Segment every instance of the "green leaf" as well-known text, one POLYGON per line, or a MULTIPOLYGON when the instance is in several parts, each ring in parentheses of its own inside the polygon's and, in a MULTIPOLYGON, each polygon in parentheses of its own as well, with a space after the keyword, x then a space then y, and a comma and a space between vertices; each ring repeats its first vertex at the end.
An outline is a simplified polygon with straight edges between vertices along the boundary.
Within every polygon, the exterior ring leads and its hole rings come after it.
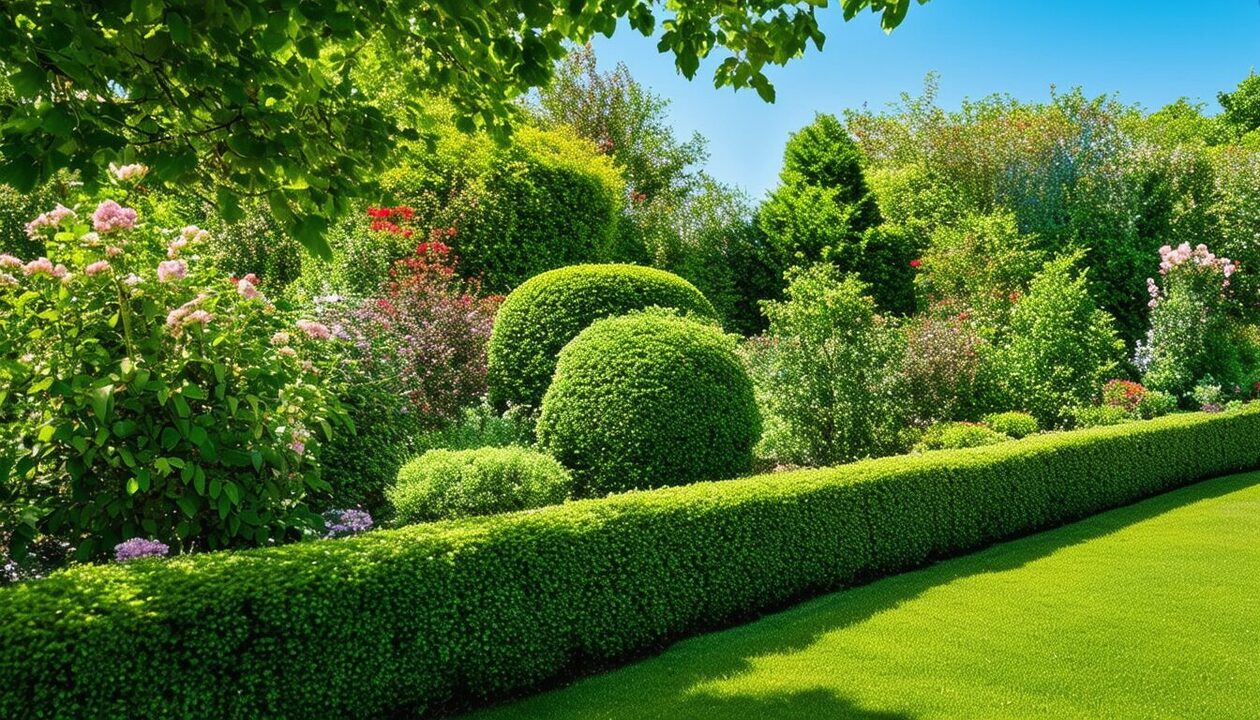
POLYGON ((91 403, 95 414, 98 420, 102 423, 106 423, 114 391, 113 383, 93 389, 91 393, 91 403))

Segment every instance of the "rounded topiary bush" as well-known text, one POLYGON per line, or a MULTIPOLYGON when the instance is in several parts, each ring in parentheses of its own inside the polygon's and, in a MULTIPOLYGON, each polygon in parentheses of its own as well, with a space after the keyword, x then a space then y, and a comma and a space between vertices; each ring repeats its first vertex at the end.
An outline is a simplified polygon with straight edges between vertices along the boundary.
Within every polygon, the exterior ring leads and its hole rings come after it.
POLYGON ((1037 421, 1033 416, 1027 413, 1015 411, 1002 412, 989 414, 983 417, 984 424, 994 431, 1018 439, 1028 436, 1037 432, 1039 428, 1037 421))
POLYGON ((984 446, 1012 440, 1010 436, 994 430, 984 425, 970 422, 942 422, 929 427, 916 447, 919 450, 957 449, 984 446))
POLYGON ((761 425, 750 378, 735 354, 735 342, 718 328, 662 311, 648 311, 597 321, 572 340, 560 354, 554 379, 543 399, 537 428, 539 444, 574 472, 579 496, 596 496, 619 491, 733 477, 749 470, 761 425))
POLYGON ((503 447, 466 450, 431 450, 408 462, 399 470, 396 484, 386 492, 394 508, 397 522, 404 524, 476 515, 486 515, 535 508, 562 502, 569 497, 573 488, 573 478, 565 467, 547 455, 519 447, 503 447))
POLYGON ((692 284, 674 274, 652 268, 619 264, 594 264, 565 267, 542 273, 528 280, 507 296, 497 314, 488 350, 488 383, 491 402, 501 409, 509 404, 537 407, 552 378, 558 353, 567 343, 595 320, 653 306, 670 308, 708 318, 718 318, 714 307, 692 284))

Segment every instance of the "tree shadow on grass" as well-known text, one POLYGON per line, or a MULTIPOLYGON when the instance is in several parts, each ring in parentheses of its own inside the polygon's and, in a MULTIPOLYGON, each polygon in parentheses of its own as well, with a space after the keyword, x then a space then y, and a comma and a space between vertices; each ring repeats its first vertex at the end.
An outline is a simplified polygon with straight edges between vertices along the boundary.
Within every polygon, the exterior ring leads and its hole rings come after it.
MULTIPOLYGON (((827 633, 857 624, 914 599, 929 590, 969 576, 1010 571, 1074 545, 1096 539, 1186 505, 1225 495, 1260 482, 1260 473, 1247 473, 1205 481, 1054 529, 999 544, 977 552, 831 594, 723 632, 684 640, 651 660, 583 680, 571 686, 513 704, 504 704, 469 717, 481 720, 496 718, 599 718, 607 720, 641 720, 647 718, 694 718, 707 720, 825 718, 865 720, 911 720, 911 716, 888 711, 862 709, 828 689, 737 696, 715 695, 695 690, 699 685, 747 672, 754 658, 803 651, 827 633)), ((589 674, 600 668, 577 668, 577 675, 589 674)))

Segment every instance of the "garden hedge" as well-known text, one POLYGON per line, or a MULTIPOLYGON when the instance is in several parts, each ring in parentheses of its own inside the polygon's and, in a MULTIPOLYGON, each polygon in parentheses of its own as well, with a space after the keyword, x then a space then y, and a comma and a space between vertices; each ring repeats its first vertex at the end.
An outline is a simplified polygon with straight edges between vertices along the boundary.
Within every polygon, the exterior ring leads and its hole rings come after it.
POLYGON ((560 350, 581 331, 596 320, 654 306, 676 309, 685 313, 716 320, 717 314, 712 304, 690 283, 674 274, 653 268, 622 264, 590 264, 565 267, 535 275, 507 296, 497 314, 488 347, 487 381, 491 403, 500 409, 512 405, 538 407, 551 380, 560 350))
POLYGON ((497 696, 654 648, 685 633, 721 625, 811 594, 824 592, 1115 507, 1202 478, 1260 465, 1260 405, 1235 412, 1179 415, 1120 426, 1042 435, 986 447, 888 458, 837 467, 638 492, 508 515, 432 524, 275 548, 75 569, 0 591, 0 718, 298 718, 369 717, 497 696))

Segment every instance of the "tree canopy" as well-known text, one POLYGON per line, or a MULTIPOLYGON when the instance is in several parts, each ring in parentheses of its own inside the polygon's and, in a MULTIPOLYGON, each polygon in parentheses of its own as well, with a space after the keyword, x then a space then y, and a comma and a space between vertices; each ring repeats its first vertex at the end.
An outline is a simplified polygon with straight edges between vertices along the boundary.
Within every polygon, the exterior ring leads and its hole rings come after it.
MULTIPOLYGON (((648 37, 659 31, 658 50, 674 54, 677 69, 689 79, 717 47, 730 51, 715 70, 715 85, 753 88, 768 101, 775 93, 762 69, 768 64, 782 64, 825 41, 818 17, 828 0, 572 0, 560 4, 533 0, 219 0, 102 0, 88 4, 53 0, 4 0, 0 31, 0 65, 12 88, 0 101, 0 181, 25 191, 63 167, 78 170, 88 185, 100 182, 102 164, 140 159, 151 166, 150 183, 182 185, 214 201, 228 218, 236 213, 242 197, 265 197, 275 213, 310 248, 327 253, 322 236, 328 221, 364 191, 398 139, 415 135, 422 95, 436 91, 450 97, 461 130, 483 128, 502 135, 510 128, 519 95, 548 83, 556 60, 597 33, 610 36, 622 21, 648 37), (411 102, 399 113, 384 113, 355 77, 368 55, 411 65, 403 77, 411 102)), ((911 0, 838 0, 847 21, 866 8, 879 14, 885 30, 902 22, 911 0)))

